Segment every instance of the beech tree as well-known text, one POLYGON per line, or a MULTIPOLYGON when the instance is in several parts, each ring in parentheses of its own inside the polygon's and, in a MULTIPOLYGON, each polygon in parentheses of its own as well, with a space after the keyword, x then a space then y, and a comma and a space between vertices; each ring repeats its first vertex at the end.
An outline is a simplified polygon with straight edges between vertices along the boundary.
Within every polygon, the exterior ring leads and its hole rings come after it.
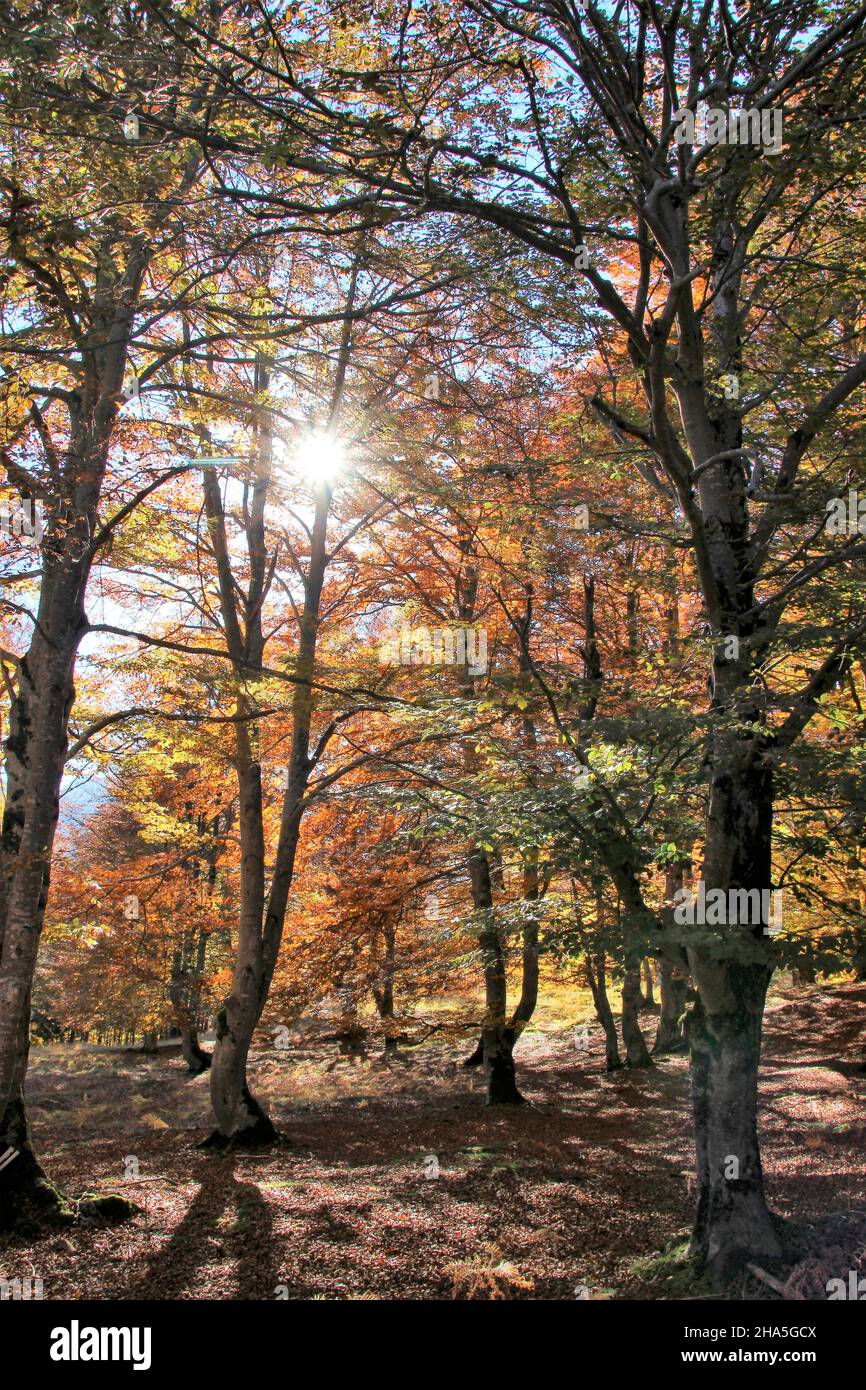
POLYGON ((33 58, 40 64, 46 87, 59 86, 70 51, 64 29, 40 32, 40 13, 4 12, 1 29, 9 58, 4 84, 3 361, 4 442, 0 457, 9 483, 25 509, 39 508, 43 517, 37 564, 22 546, 5 580, 20 597, 3 600, 17 621, 14 685, 7 742, 0 907, 0 1139, 19 1154, 5 1189, 52 1208, 58 1199, 33 1153, 23 1093, 28 1056, 31 988, 48 889, 78 650, 88 626, 84 600, 90 571, 123 514, 160 482, 159 470, 111 489, 107 516, 105 486, 125 391, 130 392, 130 349, 145 320, 157 324, 171 302, 160 277, 169 249, 178 245, 177 209, 187 201, 203 166, 200 150, 152 147, 136 162, 122 131, 122 83, 115 81, 111 117, 86 123, 69 133, 62 104, 34 83, 33 58))

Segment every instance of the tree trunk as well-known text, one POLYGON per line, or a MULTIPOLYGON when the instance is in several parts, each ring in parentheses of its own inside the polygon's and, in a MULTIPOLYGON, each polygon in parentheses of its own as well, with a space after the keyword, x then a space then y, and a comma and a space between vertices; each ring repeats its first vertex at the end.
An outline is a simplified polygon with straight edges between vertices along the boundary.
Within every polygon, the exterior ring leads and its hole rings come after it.
POLYGON ((692 1088, 697 1157, 698 1203, 690 1250, 723 1282, 739 1272, 747 1261, 773 1263, 781 1256, 781 1245, 766 1205, 756 1119, 762 1014, 770 972, 760 967, 733 964, 725 972, 737 1004, 733 1010, 714 1015, 707 1012, 699 998, 688 1014, 687 1031, 691 1054, 692 1088))
MULTIPOLYGON (((483 1029, 476 1048, 462 1063, 466 1068, 485 1066, 487 1086, 487 1104, 519 1104, 525 1102, 516 1085, 516 1068, 513 1052, 517 1039, 533 1015, 537 1003, 539 978, 538 925, 535 917, 529 917, 523 927, 521 994, 507 1027, 501 1024, 483 1029)), ((498 929, 494 921, 482 937, 482 949, 485 953, 485 981, 488 1018, 492 1010, 504 1022, 507 999, 504 960, 498 929)), ((485 876, 486 855, 480 852, 482 862, 472 874, 475 907, 492 914, 492 894, 488 872, 485 876)), ((524 866, 523 892, 524 902, 538 899, 538 874, 535 856, 530 854, 524 866)))
POLYGON ((626 1064, 629 1068, 641 1068, 654 1066, 639 1024, 639 1012, 641 999, 639 962, 632 962, 626 966, 623 980, 621 1025, 626 1064))
POLYGON ((476 912, 482 915, 479 938, 484 966, 486 1015, 481 1040, 486 1086, 486 1105, 519 1104, 524 1100, 517 1089, 513 1050, 515 1034, 506 1024, 507 987, 504 956, 499 928, 494 915, 488 855, 477 849, 470 858, 470 875, 476 912))
POLYGON ((524 1103, 525 1098, 519 1092, 516 1081, 516 1071, 513 1054, 515 1035, 511 1028, 484 1028, 482 1036, 487 1093, 486 1105, 518 1105, 524 1103))
POLYGON ((388 1054, 397 1052, 398 1040, 393 1029, 396 931, 396 924, 391 920, 387 920, 383 927, 383 936, 384 952, 379 986, 374 985, 372 990, 377 1011, 385 1029, 384 1051, 388 1054))
POLYGON ((531 1019, 537 1001, 538 979, 537 923, 525 925, 523 935, 523 968, 521 996, 507 1027, 483 1030, 476 1049, 463 1063, 466 1068, 485 1064, 488 1087, 487 1104, 521 1104, 525 1098, 519 1093, 516 1083, 516 1066, 513 1055, 515 1045, 526 1025, 531 1019))
POLYGON ((276 1142, 279 1136, 270 1119, 250 1091, 246 1079, 246 1065, 254 1023, 250 1027, 248 1014, 243 1014, 235 1004, 227 1004, 217 1015, 216 1045, 211 1060, 210 1096, 218 1127, 203 1144, 204 1148, 225 1148, 231 1145, 252 1146, 276 1142))
MULTIPOLYGON (((686 1020, 690 1048, 698 1178, 698 1206, 691 1249, 722 1282, 750 1261, 772 1263, 781 1256, 781 1245, 765 1199, 757 1130, 757 1084, 764 1002, 772 971, 772 964, 754 960, 758 943, 765 940, 761 924, 754 927, 728 926, 725 932, 727 953, 721 960, 700 949, 689 950, 689 964, 700 997, 686 1020)), ((766 759, 755 755, 750 738, 746 759, 741 759, 743 736, 735 730, 720 741, 710 800, 707 841, 703 875, 708 890, 717 886, 764 890, 770 886, 773 796, 771 767, 766 759)))
POLYGON ((641 1008, 654 1009, 655 1005, 654 986, 654 963, 649 957, 645 957, 642 963, 642 970, 644 985, 644 990, 641 1003, 641 1008))
POLYGON ((7 742, 7 783, 3 830, 3 898, 0 916, 0 1153, 10 1147, 18 1151, 16 1183, 19 1189, 30 1174, 38 1201, 40 1172, 33 1155, 23 1096, 29 1053, 31 991, 49 886, 51 857, 59 810, 59 792, 66 757, 68 721, 74 695, 73 676, 75 653, 85 626, 83 611, 84 573, 73 574, 62 560, 46 561, 38 620, 29 652, 20 664, 18 691, 10 713, 10 733, 7 742))
MULTIPOLYGON (((538 920, 533 909, 529 909, 525 918, 522 933, 521 992, 517 1005, 511 1016, 510 1027, 516 1040, 533 1016, 538 1001, 539 978, 538 920)), ((536 903, 539 896, 538 855, 536 850, 530 850, 525 858, 523 868, 523 903, 536 903)), ((534 729, 532 743, 534 747, 534 729)), ((524 721, 525 728, 528 721, 524 721)))
POLYGON ((24 1083, 28 1063, 31 993, 50 880, 51 859, 59 811, 59 795, 68 749, 68 724, 74 698, 74 668, 79 645, 87 629, 85 592, 93 560, 99 500, 120 400, 133 315, 146 263, 146 237, 137 237, 124 268, 115 266, 109 254, 103 257, 91 303, 91 331, 81 356, 81 389, 70 404, 68 446, 58 469, 55 458, 53 491, 47 497, 47 517, 41 549, 42 575, 37 613, 29 649, 18 665, 18 687, 10 708, 0 880, 0 1153, 10 1147, 18 1151, 16 1184, 20 1195, 28 1189, 35 1205, 44 1208, 50 1188, 33 1154, 24 1098, 24 1083))
MULTIPOLYGON (((240 1142, 258 1144, 278 1139, 277 1131, 250 1092, 246 1079, 246 1064, 253 1033, 265 1005, 277 963, 305 805, 306 790, 313 767, 310 756, 315 662, 322 590, 328 561, 327 532, 332 493, 327 480, 317 481, 303 604, 300 617, 292 708, 292 737, 288 776, 269 891, 265 898, 265 851, 261 767, 253 752, 258 735, 247 718, 256 711, 249 692, 248 673, 262 667, 265 640, 262 619, 268 567, 264 514, 273 461, 272 424, 266 411, 258 424, 258 471, 245 520, 250 575, 241 624, 221 493, 215 475, 205 472, 205 496, 210 534, 216 557, 222 614, 228 650, 239 666, 238 713, 242 716, 235 729, 241 851, 241 895, 237 950, 231 991, 219 1013, 211 1071, 211 1097, 218 1128, 206 1143, 218 1147, 240 1142)), ((336 425, 351 345, 351 323, 358 269, 357 261, 352 273, 342 333, 329 426, 336 425)), ((256 389, 268 390, 271 369, 261 358, 256 367, 256 389)))
POLYGON ((231 991, 217 1017, 216 1039, 211 1064, 210 1095, 218 1130, 206 1141, 206 1146, 220 1148, 231 1144, 256 1145, 275 1141, 279 1135, 247 1085, 246 1067, 250 1044, 271 982, 263 960, 262 924, 264 909, 264 864, 265 850, 262 816, 261 767, 251 757, 249 727, 241 721, 237 725, 239 800, 239 824, 242 868, 238 939, 231 991))
POLYGON ((626 597, 626 621, 628 654, 631 662, 635 662, 637 658, 639 649, 639 598, 637 591, 633 588, 629 588, 626 597))
POLYGON ((596 1014, 605 1033, 606 1070, 610 1072, 621 1068, 622 1064, 619 1053, 618 1040, 615 1022, 608 998, 606 982, 606 961, 604 953, 598 954, 594 968, 588 952, 585 958, 586 975, 593 998, 596 1014))
POLYGON ((197 1075, 209 1069, 212 1062, 211 1054, 201 1047, 198 1036, 198 1029, 192 1024, 185 1026, 181 1026, 181 1044, 182 1054, 187 1064, 188 1070, 191 1074, 197 1075))
POLYGON ((169 994, 181 1040, 182 1053, 191 1074, 200 1074, 211 1066, 211 1055, 199 1045, 197 1022, 199 1015, 200 983, 203 971, 206 946, 206 934, 200 930, 198 938, 196 969, 194 978, 190 978, 187 963, 189 941, 186 932, 180 947, 173 956, 169 994))
MULTIPOLYGON (((0 1181, 0 1232, 11 1231, 32 1213, 38 1217, 46 1217, 50 1220, 64 1219, 63 1198, 47 1177, 36 1158, 32 1141, 23 1088, 17 1084, 4 1109, 2 1127, 0 1134, 0 1155, 12 1150, 17 1156, 4 1167, 0 1181)), ((26 1056, 26 1050, 23 1040, 19 1051, 26 1056)), ((29 1033, 29 1011, 25 1015, 27 1029, 29 1033)))
MULTIPOLYGON (((513 1050, 514 1045, 525 1027, 530 1022, 537 1004, 539 979, 538 922, 534 916, 527 919, 523 927, 522 948, 521 994, 499 1045, 513 1050)), ((537 901, 539 893, 537 855, 531 851, 524 865, 523 884, 523 901, 537 901)), ((463 1061, 463 1066, 469 1068, 480 1066, 484 1061, 484 1041, 483 1032, 472 1054, 463 1061)))
POLYGON ((661 992, 661 1007, 657 1032, 652 1051, 654 1055, 663 1055, 685 1049, 686 1041, 683 1025, 688 987, 688 972, 662 956, 660 962, 661 992))
MULTIPOLYGON (((689 974, 685 951, 672 945, 659 959, 661 1005, 658 1026, 652 1052, 656 1055, 665 1055, 685 1048, 686 1042, 683 1025, 689 989, 689 974)), ((692 867, 690 862, 686 865, 679 863, 670 864, 666 870, 665 889, 666 902, 661 914, 664 927, 672 927, 675 895, 683 886, 686 873, 691 886, 692 867)))
POLYGON ((31 991, 48 892, 53 844, 59 812, 59 793, 66 758, 68 722, 74 696, 73 676, 76 651, 86 627, 83 603, 89 564, 80 558, 76 564, 68 557, 87 548, 86 518, 62 540, 48 536, 43 548, 46 554, 38 618, 29 652, 19 665, 19 687, 10 712, 10 733, 7 742, 7 785, 2 837, 4 871, 0 921, 0 1153, 8 1147, 18 1148, 16 1184, 20 1191, 28 1173, 33 1177, 34 1199, 42 1205, 46 1190, 33 1154, 23 1095, 30 1045, 29 1032, 31 991), (59 555, 50 553, 50 544, 66 549, 59 555))

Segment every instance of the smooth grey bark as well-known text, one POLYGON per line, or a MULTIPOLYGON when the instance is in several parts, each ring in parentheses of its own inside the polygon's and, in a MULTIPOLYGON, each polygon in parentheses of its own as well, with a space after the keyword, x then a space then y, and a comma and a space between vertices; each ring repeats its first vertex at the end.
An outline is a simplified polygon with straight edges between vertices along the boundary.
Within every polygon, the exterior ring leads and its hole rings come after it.
POLYGON ((86 631, 85 592, 93 560, 99 501, 121 392, 134 311, 147 259, 147 244, 144 236, 137 238, 125 265, 118 272, 107 253, 102 259, 92 307, 92 323, 83 352, 85 389, 68 400, 70 428, 66 452, 55 478, 56 491, 47 497, 40 594, 30 647, 18 665, 18 687, 11 705, 6 749, 6 800, 2 830, 2 893, 0 897, 0 1145, 17 1149, 19 1156, 4 1176, 5 1183, 24 1192, 35 1187, 38 1199, 49 1188, 35 1159, 24 1097, 24 1083, 29 1057, 29 1026, 32 986, 49 887, 51 859, 59 811, 59 793, 67 754, 69 718, 74 698, 74 669, 79 646, 86 631))
MULTIPOLYGON (((494 913, 489 857, 477 848, 469 862, 474 908, 482 914, 483 925, 480 941, 484 965, 486 1020, 476 1048, 463 1062, 466 1067, 484 1065, 487 1090, 486 1104, 520 1104, 525 1101, 517 1086, 514 1047, 520 1035, 532 1018, 537 1004, 539 984, 539 947, 537 918, 530 908, 522 927, 521 992, 516 1006, 507 1022, 507 986, 504 951, 494 913)), ((530 674, 527 643, 533 615, 532 587, 527 585, 525 610, 517 629, 521 638, 519 669, 524 681, 530 674)), ((538 853, 530 849, 524 858, 522 894, 524 903, 535 903, 539 897, 538 853)), ((527 716, 522 721, 522 739, 524 747, 530 755, 537 742, 534 722, 527 716)), ((462 620, 470 620, 474 605, 476 580, 462 620)))
POLYGON ((652 1050, 654 1055, 662 1055, 681 1050, 687 1045, 683 1026, 688 988, 688 970, 662 957, 660 961, 660 1010, 658 1026, 652 1050))
MULTIPOLYGON (((745 950, 741 960, 733 940, 728 960, 711 959, 697 949, 688 952, 691 971, 699 993, 685 1023, 691 1056, 698 1187, 698 1204, 691 1251, 723 1279, 737 1271, 747 1256, 773 1262, 782 1255, 781 1241, 766 1204, 757 1130, 757 1086, 764 1004, 772 968, 745 950)), ((719 856, 725 854, 728 879, 738 885, 769 884, 772 825, 772 771, 765 759, 752 757, 749 776, 723 777, 721 757, 712 788, 704 876, 709 886, 719 882, 719 856)), ((744 936, 761 937, 761 929, 737 928, 744 936)))
MULTIPOLYGON (((205 1143, 216 1148, 238 1140, 250 1144, 275 1141, 278 1133, 247 1085, 246 1068, 249 1047, 270 986, 264 959, 265 853, 261 767, 256 755, 255 703, 249 687, 263 663, 262 611, 267 581, 264 512, 272 465, 272 436, 267 416, 263 412, 257 427, 257 471, 245 520, 246 542, 250 573, 249 584, 242 607, 233 573, 222 498, 216 474, 204 472, 204 494, 209 533, 215 559, 227 649, 235 664, 236 690, 235 759, 238 793, 238 825, 240 844, 240 885, 237 942, 230 993, 216 1015, 216 1035, 210 1070, 210 1097, 218 1127, 205 1143)), ((256 369, 256 389, 267 390, 270 374, 260 361, 256 369)))
MULTIPOLYGON (((278 1138, 277 1131, 249 1089, 246 1076, 247 1061, 253 1034, 267 999, 278 957, 310 776, 314 676, 322 591, 328 561, 327 532, 332 495, 328 482, 317 482, 294 674, 288 776, 270 885, 266 893, 261 767, 254 748, 255 735, 249 717, 255 713, 254 699, 248 692, 249 677, 263 666, 264 636, 262 614, 269 578, 263 514, 272 470, 272 441, 269 417, 263 411, 259 426, 258 472, 246 520, 246 536, 251 578, 242 616, 231 566, 223 506, 215 476, 205 474, 205 497, 210 532, 216 558, 222 613, 229 653, 235 661, 238 680, 235 759, 238 782, 241 877, 238 935, 231 990, 219 1012, 210 1076, 211 1100, 218 1127, 206 1143, 218 1147, 231 1143, 269 1143, 278 1138)), ((356 259, 350 280, 328 427, 337 423, 351 348, 351 328, 359 265, 356 259)), ((257 366, 257 389, 266 389, 271 373, 262 361, 257 366)))
MULTIPOLYGON (((685 950, 672 946, 659 956, 660 992, 660 1008, 659 1021, 652 1051, 654 1055, 663 1055, 681 1050, 685 1047, 684 1018, 689 987, 689 974, 685 950)), ((666 869, 665 884, 666 905, 661 914, 665 928, 673 924, 673 907, 675 895, 684 883, 684 870, 682 864, 672 864, 666 869)))
MULTIPOLYGON (((248 1143, 271 1142, 278 1137, 273 1125, 248 1088, 246 1070, 249 1047, 271 983, 265 963, 265 848, 261 768, 255 752, 254 701, 248 690, 250 679, 263 664, 263 632, 261 614, 266 591, 266 561, 264 511, 272 464, 272 439, 267 417, 261 417, 257 435, 257 473, 245 522, 250 581, 241 613, 232 569, 224 509, 218 479, 210 470, 204 473, 205 503, 210 537, 216 562, 222 615, 228 650, 236 665, 235 763, 238 789, 238 824, 241 854, 238 934, 231 989, 216 1017, 216 1036, 210 1071, 210 1096, 218 1127, 206 1143, 218 1147, 236 1140, 248 1143)), ((260 362, 257 366, 257 388, 267 390, 269 373, 260 362)), ((296 741, 293 737, 294 768, 297 773, 296 741)))
MULTIPOLYGON (((521 972, 521 994, 506 1026, 498 1028, 492 1041, 485 1042, 485 1035, 483 1031, 475 1050, 464 1062, 464 1066, 471 1067, 483 1064, 487 1067, 488 1104, 508 1103, 519 1104, 524 1100, 517 1087, 514 1048, 521 1034, 532 1018, 537 1004, 539 984, 539 959, 538 922, 533 916, 524 923, 522 931, 521 972)), ((531 854, 524 866, 523 898, 528 902, 536 901, 539 894, 538 868, 535 858, 531 854)), ((499 996, 488 993, 488 1008, 492 997, 496 1001, 499 996)))
POLYGON ((182 1053, 190 1074, 199 1074, 211 1066, 211 1054, 201 1047, 198 1035, 200 1009, 201 981, 205 965, 207 937, 203 929, 197 932, 196 961, 189 961, 192 944, 187 933, 173 957, 169 993, 169 997, 173 1007, 175 1022, 180 1032, 182 1053))
MULTIPOLYGON (((521 992, 510 1019, 509 1028, 515 1041, 531 1020, 538 1002, 539 984, 539 942, 538 919, 530 909, 522 930, 521 955, 521 992)), ((537 851, 530 850, 525 857, 523 868, 522 898, 524 903, 534 903, 538 901, 540 892, 537 851)))
POLYGON ((745 1254, 772 1263, 782 1255, 781 1241, 767 1209, 757 1131, 757 1089, 763 1006, 771 971, 733 965, 725 973, 725 985, 735 991, 735 1005, 710 1014, 699 996, 688 1017, 687 1033, 691 1054, 692 1094, 697 1156, 698 1202, 690 1250, 724 1278, 739 1271, 745 1254))
POLYGON ((507 989, 504 952, 493 903, 489 858, 485 851, 475 850, 470 859, 469 865, 474 907, 480 919, 479 939, 484 974, 486 1014, 481 1036, 481 1045, 485 1077, 487 1105, 520 1104, 524 1100, 517 1089, 512 1037, 506 1023, 507 989))
MULTIPOLYGON (((484 1066, 486 1105, 522 1103, 523 1099, 517 1088, 513 1048, 514 1037, 509 1035, 507 1016, 507 986, 504 948, 493 900, 494 856, 473 843, 469 849, 468 864, 472 901, 477 924, 485 991, 485 1014, 478 1045, 462 1065, 467 1067, 484 1066)), ((475 622, 479 575, 474 539, 468 533, 461 536, 457 546, 462 555, 459 572, 455 579, 455 603, 458 622, 465 623, 475 622)), ((463 767, 470 776, 477 764, 477 756, 469 743, 463 743, 463 767)), ((461 685, 465 696, 470 697, 474 690, 474 680, 468 669, 461 673, 461 685)))
MULTIPOLYGON (((486 1016, 488 1021, 482 1029, 475 1049, 462 1061, 465 1068, 484 1066, 487 1090, 487 1104, 518 1104, 524 1101, 517 1087, 514 1048, 519 1036, 531 1019, 537 1003, 539 974, 537 922, 532 918, 525 923, 522 932, 522 957, 521 994, 509 1020, 507 1013, 507 984, 505 972, 505 958, 498 926, 495 921, 488 857, 479 850, 477 862, 469 861, 475 911, 486 914, 485 924, 479 936, 484 971, 486 1016)), ((528 864, 524 870, 524 893, 538 894, 537 867, 528 864)))
POLYGON ((605 1036, 606 1070, 610 1072, 621 1068, 622 1064, 615 1021, 607 993, 606 974, 606 959, 604 952, 597 954, 594 961, 588 952, 584 958, 584 962, 587 979, 593 998, 596 1015, 602 1026, 605 1036))
POLYGON ((622 1002, 621 1026, 626 1065, 630 1068, 640 1068, 649 1067, 653 1065, 639 1022, 639 1015, 642 999, 640 983, 640 961, 627 962, 624 972, 621 998, 622 1002))

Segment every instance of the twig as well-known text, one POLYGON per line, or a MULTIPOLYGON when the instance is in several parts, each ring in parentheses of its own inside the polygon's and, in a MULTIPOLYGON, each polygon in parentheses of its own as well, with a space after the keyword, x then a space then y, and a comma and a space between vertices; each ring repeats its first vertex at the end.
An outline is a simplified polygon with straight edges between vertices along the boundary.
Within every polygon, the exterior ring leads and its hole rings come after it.
POLYGON ((747 1267, 750 1272, 769 1286, 783 1297, 786 1295, 786 1285, 759 1267, 753 1264, 748 1264, 747 1267))

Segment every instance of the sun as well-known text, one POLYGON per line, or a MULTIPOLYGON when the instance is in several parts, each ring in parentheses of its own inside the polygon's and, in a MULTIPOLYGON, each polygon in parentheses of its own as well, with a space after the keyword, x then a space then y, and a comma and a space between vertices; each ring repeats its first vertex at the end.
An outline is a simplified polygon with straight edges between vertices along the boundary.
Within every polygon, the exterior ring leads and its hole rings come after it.
POLYGON ((333 482, 346 465, 345 447, 330 430, 315 430, 303 435, 294 446, 287 449, 286 454, 288 464, 301 475, 314 484, 333 482))

